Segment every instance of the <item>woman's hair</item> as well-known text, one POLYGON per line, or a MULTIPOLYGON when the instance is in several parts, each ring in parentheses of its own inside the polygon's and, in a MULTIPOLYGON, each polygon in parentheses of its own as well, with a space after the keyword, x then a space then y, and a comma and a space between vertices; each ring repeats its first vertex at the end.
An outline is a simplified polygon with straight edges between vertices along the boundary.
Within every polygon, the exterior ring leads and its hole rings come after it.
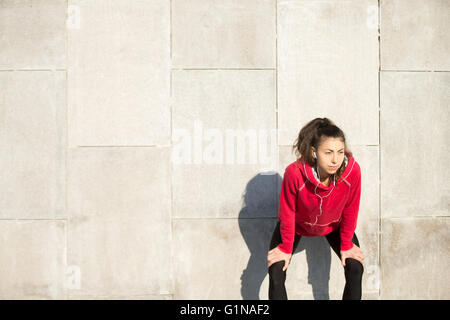
MULTIPOLYGON (((297 138, 294 143, 293 148, 297 157, 302 157, 310 165, 314 167, 316 163, 316 159, 313 158, 311 154, 311 147, 314 147, 316 151, 324 139, 329 138, 341 138, 344 144, 344 151, 348 158, 353 156, 352 152, 347 147, 345 136, 344 132, 338 127, 328 118, 315 118, 309 122, 301 129, 297 138)), ((345 169, 345 160, 336 173, 336 181, 341 176, 345 169)))

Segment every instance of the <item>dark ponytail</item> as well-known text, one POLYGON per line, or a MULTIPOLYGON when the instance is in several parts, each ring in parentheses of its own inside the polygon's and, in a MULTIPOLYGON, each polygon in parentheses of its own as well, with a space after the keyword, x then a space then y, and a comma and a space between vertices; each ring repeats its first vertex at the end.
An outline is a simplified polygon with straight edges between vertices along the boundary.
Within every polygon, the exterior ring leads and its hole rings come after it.
MULTIPOLYGON (((322 138, 340 138, 344 144, 344 149, 345 155, 349 158, 353 157, 352 152, 348 149, 344 132, 338 127, 328 118, 315 118, 302 127, 296 140, 293 145, 293 150, 298 158, 303 158, 310 166, 315 166, 316 162, 316 159, 312 157, 311 152, 312 146, 317 150, 322 141, 322 138)), ((336 173, 336 181, 341 176, 345 169, 345 163, 344 161, 336 173)))

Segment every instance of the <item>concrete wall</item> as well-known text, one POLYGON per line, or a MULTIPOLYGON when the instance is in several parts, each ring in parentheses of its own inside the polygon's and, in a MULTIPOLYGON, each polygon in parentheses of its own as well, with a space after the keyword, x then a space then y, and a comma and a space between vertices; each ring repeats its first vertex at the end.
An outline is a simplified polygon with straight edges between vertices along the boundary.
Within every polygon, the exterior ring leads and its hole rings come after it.
MULTIPOLYGON (((450 280, 447 270, 450 263, 448 157, 450 86, 450 0, 213 0, 69 0, 23 1, 0 0, 0 265, 0 299, 268 299, 267 252, 276 220, 279 195, 284 168, 296 158, 289 149, 302 125, 316 117, 329 117, 345 131, 350 147, 362 168, 362 197, 356 233, 366 257, 362 299, 450 299, 450 280)), ((288 269, 286 285, 289 299, 341 299, 345 281, 343 269, 324 237, 303 237, 288 269)))

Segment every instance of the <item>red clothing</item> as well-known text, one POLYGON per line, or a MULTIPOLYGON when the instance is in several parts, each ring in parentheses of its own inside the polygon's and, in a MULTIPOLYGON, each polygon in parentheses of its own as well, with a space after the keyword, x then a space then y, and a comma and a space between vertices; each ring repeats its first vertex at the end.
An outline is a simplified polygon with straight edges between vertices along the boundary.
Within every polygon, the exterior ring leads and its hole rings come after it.
POLYGON ((283 178, 278 213, 278 221, 280 221, 280 229, 282 241, 277 247, 285 253, 292 253, 294 238, 294 233, 305 236, 322 236, 330 233, 340 227, 341 250, 346 251, 353 247, 352 240, 356 227, 360 201, 361 187, 361 173, 359 164, 348 154, 348 162, 344 172, 338 180, 333 181, 333 176, 330 176, 331 182, 327 187, 315 178, 312 167, 302 157, 286 167, 283 178))

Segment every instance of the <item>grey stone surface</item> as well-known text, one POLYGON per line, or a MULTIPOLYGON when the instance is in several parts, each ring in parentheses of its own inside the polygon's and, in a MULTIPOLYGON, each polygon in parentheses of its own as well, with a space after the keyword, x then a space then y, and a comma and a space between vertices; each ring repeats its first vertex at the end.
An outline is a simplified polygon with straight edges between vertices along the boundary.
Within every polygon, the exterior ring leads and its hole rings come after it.
POLYGON ((276 133, 275 90, 275 72, 268 70, 189 70, 173 72, 173 155, 172 159, 173 171, 173 203, 174 211, 173 216, 179 218, 207 218, 237 217, 243 205, 249 210, 256 211, 258 217, 274 216, 274 210, 276 186, 274 175, 263 175, 271 165, 270 158, 277 159, 276 136, 272 132, 276 133))
POLYGON ((277 69, 279 145, 291 145, 297 137, 299 128, 315 117, 329 117, 340 123, 343 130, 353 137, 350 143, 358 145, 378 145, 378 74, 379 62, 377 25, 372 20, 377 17, 376 7, 378 2, 373 0, 339 1, 282 1, 278 2, 278 29, 278 71, 277 69))
POLYGON ((168 1, 88 1, 70 0, 68 4, 78 12, 79 19, 74 19, 73 26, 68 29, 68 106, 70 114, 69 119, 69 146, 110 146, 169 145, 170 139, 170 10, 168 1))
POLYGON ((275 19, 276 1, 270 0, 230 0, 226 1, 216 0, 209 1, 201 0, 172 0, 172 61, 173 67, 180 68, 274 68, 276 63, 276 24, 275 19))
POLYGON ((261 286, 267 274, 267 254, 273 229, 276 223, 275 219, 248 219, 239 217, 239 219, 173 219, 173 238, 174 276, 175 282, 174 299, 203 299, 248 300, 267 299, 267 290, 261 286))
MULTIPOLYGON (((338 291, 333 291, 329 293, 314 293, 310 290, 303 293, 294 293, 289 296, 289 300, 342 300, 342 291, 336 290, 338 291)), ((362 300, 380 300, 378 291, 363 291, 362 296, 362 300)))
POLYGON ((382 218, 420 216, 448 216, 450 207, 449 186, 444 182, 450 179, 449 170, 441 170, 447 166, 447 159, 449 152, 448 141, 450 134, 448 125, 450 120, 448 109, 450 102, 450 73, 396 72, 382 72, 380 92, 381 98, 381 120, 380 124, 381 144, 381 183, 382 187, 381 202, 382 218))
POLYGON ((80 271, 74 274, 68 294, 78 296, 135 296, 169 294, 173 292, 171 285, 171 227, 170 220, 171 214, 170 167, 169 162, 170 152, 169 148, 133 148, 79 148, 69 149, 68 158, 68 241, 67 245, 68 255, 68 267, 80 271))
MULTIPOLYGON (((445 300, 450 299, 450 282, 448 270, 450 263, 450 239, 449 235, 450 221, 448 217, 426 217, 382 218, 381 223, 382 234, 381 241, 381 299, 419 299, 428 300, 432 299, 445 300)), ((412 213, 420 214, 419 210, 412 213)))
POLYGON ((67 228, 66 221, 62 220, 0 220, 0 283, 0 298, 7 300, 42 300, 65 299, 66 295, 65 287, 66 235, 67 228))
MULTIPOLYGON (((449 2, 444 0, 277 0, 163 0, 159 1, 85 0, 0 1, 0 235, 0 299, 132 299, 268 299, 267 251, 276 222, 282 179, 285 167, 296 159, 290 148, 302 126, 315 117, 329 117, 345 132, 348 143, 362 169, 362 195, 356 232, 365 255, 362 299, 450 299, 450 287, 446 269, 449 264, 449 204, 446 163, 448 156, 449 52, 449 2)), ((324 237, 303 237, 288 269, 286 284, 289 299, 341 299, 345 283, 344 268, 324 237)))
POLYGON ((0 218, 22 219, 39 218, 61 218, 65 216, 65 176, 66 112, 66 75, 64 71, 9 71, 11 72, 0 72, 0 166, 1 175, 0 194, 0 218))
POLYGON ((380 27, 381 35, 380 39, 381 43, 381 65, 383 70, 441 70, 450 71, 450 34, 448 30, 450 27, 450 2, 446 0, 380 0, 380 12, 381 22, 380 27))
POLYGON ((110 295, 104 296, 101 295, 97 296, 87 296, 83 295, 79 296, 75 295, 69 295, 68 299, 73 300, 173 300, 172 295, 168 294, 163 294, 159 295, 136 295, 114 296, 108 296, 110 295))
POLYGON ((2 0, 0 4, 0 70, 27 69, 59 69, 66 68, 66 22, 67 0, 27 1, 2 0))

